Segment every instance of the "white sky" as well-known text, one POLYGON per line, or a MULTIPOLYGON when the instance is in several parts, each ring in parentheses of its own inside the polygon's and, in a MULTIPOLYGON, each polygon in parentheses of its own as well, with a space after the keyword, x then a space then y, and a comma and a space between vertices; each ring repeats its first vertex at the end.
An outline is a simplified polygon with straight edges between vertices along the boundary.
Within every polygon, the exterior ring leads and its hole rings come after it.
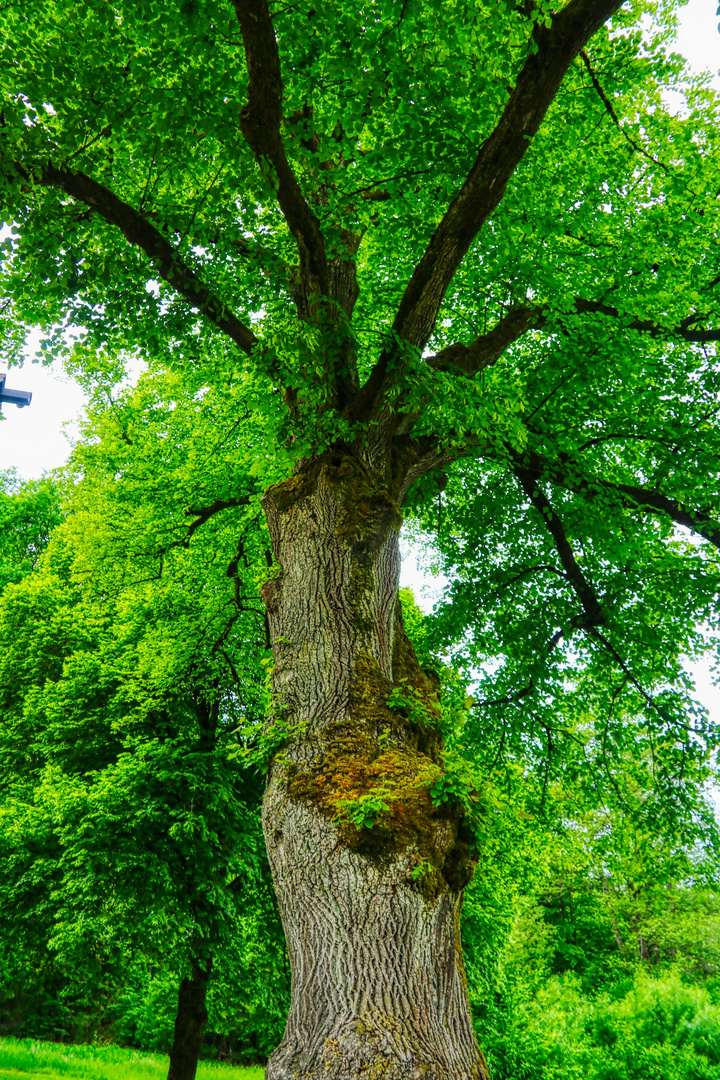
POLYGON ((715 77, 715 85, 720 89, 720 80, 717 73, 720 68, 720 33, 718 29, 720 18, 716 14, 717 0, 692 0, 679 11, 680 24, 674 49, 685 57, 697 72, 710 71, 715 77))
MULTIPOLYGON (((71 438, 77 434, 76 419, 84 404, 84 395, 78 385, 56 368, 44 368, 36 363, 27 363, 21 368, 12 368, 7 377, 7 387, 32 391, 32 405, 23 409, 5 404, 0 425, 0 469, 15 467, 24 478, 37 477, 45 471, 63 464, 69 454, 71 438)), ((720 89, 720 35, 716 12, 717 0, 691 0, 680 12, 680 27, 675 48, 685 56, 696 71, 713 71, 715 84, 720 89)), ((714 713, 720 708, 720 689, 712 687, 706 664, 694 669, 701 698, 714 713)), ((403 560, 403 584, 413 587, 419 600, 429 584, 428 579, 418 571, 412 552, 407 550, 403 560)), ((431 596, 426 593, 425 603, 431 602, 431 596)))

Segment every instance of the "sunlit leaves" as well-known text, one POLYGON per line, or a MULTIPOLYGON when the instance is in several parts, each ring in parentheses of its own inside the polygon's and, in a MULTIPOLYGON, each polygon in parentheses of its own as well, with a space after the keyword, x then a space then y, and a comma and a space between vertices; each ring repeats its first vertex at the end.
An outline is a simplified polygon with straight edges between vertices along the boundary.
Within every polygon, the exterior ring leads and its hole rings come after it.
POLYGON ((258 882, 264 866, 257 816, 258 784, 228 757, 228 743, 239 724, 258 719, 264 711, 264 683, 260 662, 266 637, 257 586, 267 542, 259 517, 257 483, 245 468, 253 423, 238 420, 231 388, 221 397, 201 385, 164 373, 145 372, 135 388, 118 389, 112 356, 93 357, 97 379, 82 448, 77 451, 64 492, 69 512, 32 574, 22 561, 28 527, 32 546, 45 540, 30 512, 53 490, 48 480, 5 496, 6 550, 17 555, 21 580, 7 585, 0 600, 0 789, 2 793, 4 903, 0 931, 11 935, 32 909, 42 950, 94 978, 93 960, 110 974, 129 950, 163 958, 179 980, 190 955, 207 959, 224 947, 238 925, 232 881, 258 882))

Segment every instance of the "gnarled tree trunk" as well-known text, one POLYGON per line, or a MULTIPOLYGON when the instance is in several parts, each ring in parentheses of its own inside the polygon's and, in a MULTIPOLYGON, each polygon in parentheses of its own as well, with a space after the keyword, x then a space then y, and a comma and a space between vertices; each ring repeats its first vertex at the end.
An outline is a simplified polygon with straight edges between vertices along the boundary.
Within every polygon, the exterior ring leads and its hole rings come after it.
POLYGON ((292 965, 292 1000, 284 1039, 269 1061, 267 1079, 384 1077, 388 1080, 483 1080, 488 1075, 472 1029, 459 936, 461 892, 472 870, 470 846, 459 807, 434 807, 428 789, 443 773, 436 680, 421 670, 403 629, 398 597, 400 511, 385 488, 353 456, 328 456, 303 466, 291 479, 268 490, 264 503, 280 574, 263 587, 275 653, 274 727, 288 739, 271 764, 264 806, 264 830, 292 965))
POLYGON ((207 1021, 206 995, 210 974, 210 966, 203 967, 193 960, 191 968, 191 975, 184 978, 179 986, 177 1011, 167 1080, 194 1080, 196 1073, 207 1021))

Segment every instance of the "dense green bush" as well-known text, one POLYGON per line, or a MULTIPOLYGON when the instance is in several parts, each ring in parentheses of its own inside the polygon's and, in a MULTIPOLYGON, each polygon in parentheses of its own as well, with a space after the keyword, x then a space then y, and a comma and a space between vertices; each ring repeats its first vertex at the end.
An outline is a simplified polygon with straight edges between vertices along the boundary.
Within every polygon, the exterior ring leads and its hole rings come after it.
POLYGON ((531 998, 505 1013, 504 1022, 488 1033, 487 1055, 494 1080, 603 1080, 698 1080, 720 1080, 720 1011, 705 988, 686 985, 676 971, 655 976, 639 970, 625 993, 616 998, 606 993, 594 998, 582 994, 577 977, 571 974, 550 977, 531 998))
MULTIPOLYGON (((35 956, 15 954, 14 964, 8 964, 0 980, 0 1034, 76 1043, 99 1041, 156 1053, 168 1053, 172 1040, 180 974, 172 962, 161 963, 142 954, 98 958, 77 953, 75 966, 62 965, 47 955, 42 963, 35 956)), ((261 878, 259 885, 246 889, 235 917, 235 948, 226 948, 217 958, 208 992, 208 1019, 203 1056, 210 1059, 229 1059, 243 1063, 263 1062, 281 1038, 289 1002, 289 974, 280 925, 268 881, 261 878)))

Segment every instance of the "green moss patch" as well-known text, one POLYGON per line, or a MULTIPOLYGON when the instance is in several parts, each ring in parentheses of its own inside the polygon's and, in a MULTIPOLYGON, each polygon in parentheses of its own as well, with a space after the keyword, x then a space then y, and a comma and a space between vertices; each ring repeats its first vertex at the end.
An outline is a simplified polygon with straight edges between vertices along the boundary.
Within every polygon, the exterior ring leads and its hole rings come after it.
POLYGON ((414 666, 423 693, 428 695, 428 723, 413 723, 407 709, 396 711, 387 705, 393 687, 368 655, 359 654, 352 694, 352 717, 324 733, 322 758, 317 766, 309 769, 293 764, 288 765, 287 792, 291 799, 310 802, 335 822, 347 847, 379 862, 413 847, 414 859, 409 876, 417 890, 431 901, 447 888, 461 889, 471 876, 474 864, 470 839, 462 836, 462 807, 452 805, 434 806, 429 790, 444 774, 441 736, 434 723, 438 714, 437 696, 431 681, 414 666))

